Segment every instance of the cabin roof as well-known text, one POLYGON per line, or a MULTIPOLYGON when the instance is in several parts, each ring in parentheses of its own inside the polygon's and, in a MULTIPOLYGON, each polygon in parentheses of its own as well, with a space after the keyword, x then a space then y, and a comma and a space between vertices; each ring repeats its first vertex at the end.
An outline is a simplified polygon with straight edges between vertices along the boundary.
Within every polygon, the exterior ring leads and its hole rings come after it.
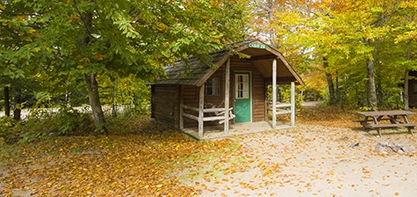
MULTIPOLYGON (((190 58, 186 60, 174 62, 174 64, 165 66, 164 69, 166 73, 166 78, 158 79, 154 84, 170 84, 191 85, 200 86, 220 67, 230 58, 240 58, 238 54, 232 53, 229 49, 211 54, 209 59, 207 61, 203 62, 196 58, 190 58)), ((277 82, 280 84, 287 84, 294 82, 297 84, 304 84, 301 78, 280 52, 274 48, 257 39, 236 43, 231 47, 235 52, 242 53, 247 55, 251 58, 243 58, 247 61, 251 61, 256 68, 260 71, 265 78, 272 78, 272 65, 273 59, 277 59, 277 82)))

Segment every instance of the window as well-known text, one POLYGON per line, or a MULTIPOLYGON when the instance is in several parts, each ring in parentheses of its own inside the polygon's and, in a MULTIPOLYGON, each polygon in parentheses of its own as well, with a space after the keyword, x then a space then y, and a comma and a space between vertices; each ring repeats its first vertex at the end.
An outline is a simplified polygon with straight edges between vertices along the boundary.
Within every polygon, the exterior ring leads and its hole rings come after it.
POLYGON ((219 77, 215 77, 213 78, 209 78, 205 83, 205 95, 219 95, 220 93, 220 79, 219 77))
POLYGON ((249 98, 249 75, 247 74, 236 74, 235 82, 236 88, 236 98, 239 99, 245 99, 249 98))

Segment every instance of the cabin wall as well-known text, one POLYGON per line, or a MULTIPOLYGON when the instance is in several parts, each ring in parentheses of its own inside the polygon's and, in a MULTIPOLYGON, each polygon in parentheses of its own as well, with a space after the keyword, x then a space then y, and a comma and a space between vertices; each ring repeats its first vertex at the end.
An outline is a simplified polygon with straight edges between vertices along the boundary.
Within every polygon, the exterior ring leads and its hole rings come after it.
MULTIPOLYGON (((229 106, 234 108, 234 72, 243 71, 247 71, 251 72, 251 76, 252 84, 251 88, 252 90, 252 122, 266 121, 266 99, 266 92, 265 81, 262 75, 251 62, 237 59, 233 60, 232 58, 231 64, 230 91, 229 106)), ((225 81, 225 70, 223 65, 210 77, 220 77, 220 95, 206 95, 204 99, 204 103, 210 103, 218 107, 224 107, 225 81)), ((186 105, 192 106, 198 108, 198 102, 199 88, 194 86, 184 86, 181 88, 183 103, 186 105)), ((197 121, 186 118, 184 118, 184 127, 197 127, 197 121)), ((204 122, 205 125, 208 126, 218 125, 218 121, 211 122, 204 122)), ((190 111, 184 111, 194 115, 198 115, 196 112, 190 111)), ((233 120, 230 122, 233 123, 233 120)))
MULTIPOLYGON (((220 68, 211 76, 220 78, 220 95, 206 95, 203 101, 207 104, 210 103, 211 104, 218 108, 224 107, 224 68, 220 68)), ((197 108, 199 107, 199 87, 188 85, 183 85, 181 89, 182 99, 183 104, 189 106, 197 108)), ((184 128, 194 127, 198 127, 198 121, 194 120, 184 117, 184 128)), ((209 122, 204 122, 204 126, 212 126, 219 125, 219 121, 213 121, 209 122)), ((198 117, 198 112, 191 110, 184 110, 184 112, 198 117)), ((230 102, 229 106, 232 107, 232 102, 230 102)), ((206 104, 205 109, 210 107, 206 104)), ((210 114, 205 114, 205 116, 210 116, 210 114)), ((232 119, 230 122, 233 123, 232 119)), ((211 115, 214 116, 214 114, 211 115)))
POLYGON ((230 88, 231 92, 231 101, 234 101, 234 94, 235 88, 233 84, 235 80, 234 75, 235 72, 243 71, 247 71, 251 72, 252 90, 252 122, 266 121, 266 94, 265 79, 256 67, 250 62, 244 59, 231 59, 231 84, 230 88))
MULTIPOLYGON (((198 108, 199 98, 199 88, 195 86, 187 85, 183 85, 181 88, 182 101, 184 105, 185 105, 198 108)), ((186 117, 183 118, 184 122, 184 126, 185 128, 192 127, 197 127, 198 123, 196 120, 193 120, 186 117)), ((197 112, 190 110, 186 110, 185 108, 184 113, 185 113, 193 115, 198 116, 198 112, 197 112)))
POLYGON ((179 117, 180 89, 180 85, 152 85, 152 92, 151 107, 152 117, 157 121, 174 127, 179 129, 179 117))
MULTIPOLYGON (((245 71, 251 72, 252 90, 252 122, 266 121, 266 85, 264 77, 262 75, 252 63, 248 61, 236 59, 232 59, 231 63, 230 90, 229 107, 234 107, 234 72, 245 71)), ((225 87, 225 67, 221 66, 211 77, 219 77, 220 81, 220 95, 206 95, 204 99, 204 103, 210 103, 219 108, 224 107, 225 87)), ((184 105, 186 105, 198 108, 199 98, 199 87, 194 86, 190 85, 182 85, 181 88, 182 101, 184 105)), ((184 128, 194 127, 198 127, 198 122, 194 120, 184 117, 184 128)), ((218 121, 214 121, 210 122, 204 122, 204 126, 212 126, 219 125, 218 121)), ((190 110, 184 110, 184 112, 190 114, 198 116, 198 112, 190 110)), ((229 123, 233 123, 232 119, 229 123)))

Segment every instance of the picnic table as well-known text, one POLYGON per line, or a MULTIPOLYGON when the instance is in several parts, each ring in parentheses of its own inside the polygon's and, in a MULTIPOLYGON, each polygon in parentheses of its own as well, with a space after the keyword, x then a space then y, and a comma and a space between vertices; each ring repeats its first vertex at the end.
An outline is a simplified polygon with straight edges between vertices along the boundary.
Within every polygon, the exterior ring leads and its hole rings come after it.
POLYGON ((413 114, 415 114, 415 112, 408 111, 402 110, 395 110, 391 111, 375 111, 357 112, 357 114, 364 116, 364 119, 358 120, 354 120, 355 122, 359 122, 363 126, 365 130, 371 130, 375 129, 379 132, 378 133, 380 137, 381 135, 380 129, 385 128, 396 128, 403 127, 407 128, 409 132, 413 135, 412 129, 417 126, 417 124, 411 123, 409 123, 407 116, 413 114))

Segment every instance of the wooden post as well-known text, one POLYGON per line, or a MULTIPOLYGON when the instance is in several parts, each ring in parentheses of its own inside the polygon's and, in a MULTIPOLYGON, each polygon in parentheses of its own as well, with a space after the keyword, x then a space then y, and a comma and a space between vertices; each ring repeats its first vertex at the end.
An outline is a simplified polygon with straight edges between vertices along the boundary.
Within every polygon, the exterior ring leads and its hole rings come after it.
POLYGON ((230 86, 230 57, 227 61, 225 69, 225 100, 224 104, 225 112, 224 111, 225 118, 224 127, 224 131, 227 135, 229 132, 229 104, 230 86))
POLYGON ((204 120, 203 122, 204 114, 203 110, 204 108, 204 84, 200 87, 199 94, 199 108, 198 125, 198 133, 199 137, 203 137, 204 120))
POLYGON ((295 83, 293 82, 291 82, 291 99, 290 97, 291 103, 291 126, 295 126, 295 83))
POLYGON ((276 59, 273 60, 272 71, 272 129, 276 130, 276 112, 277 94, 277 63, 276 59))
POLYGON ((184 119, 183 115, 184 113, 183 106, 183 102, 181 98, 180 105, 180 110, 179 125, 179 129, 182 131, 184 128, 184 119))

